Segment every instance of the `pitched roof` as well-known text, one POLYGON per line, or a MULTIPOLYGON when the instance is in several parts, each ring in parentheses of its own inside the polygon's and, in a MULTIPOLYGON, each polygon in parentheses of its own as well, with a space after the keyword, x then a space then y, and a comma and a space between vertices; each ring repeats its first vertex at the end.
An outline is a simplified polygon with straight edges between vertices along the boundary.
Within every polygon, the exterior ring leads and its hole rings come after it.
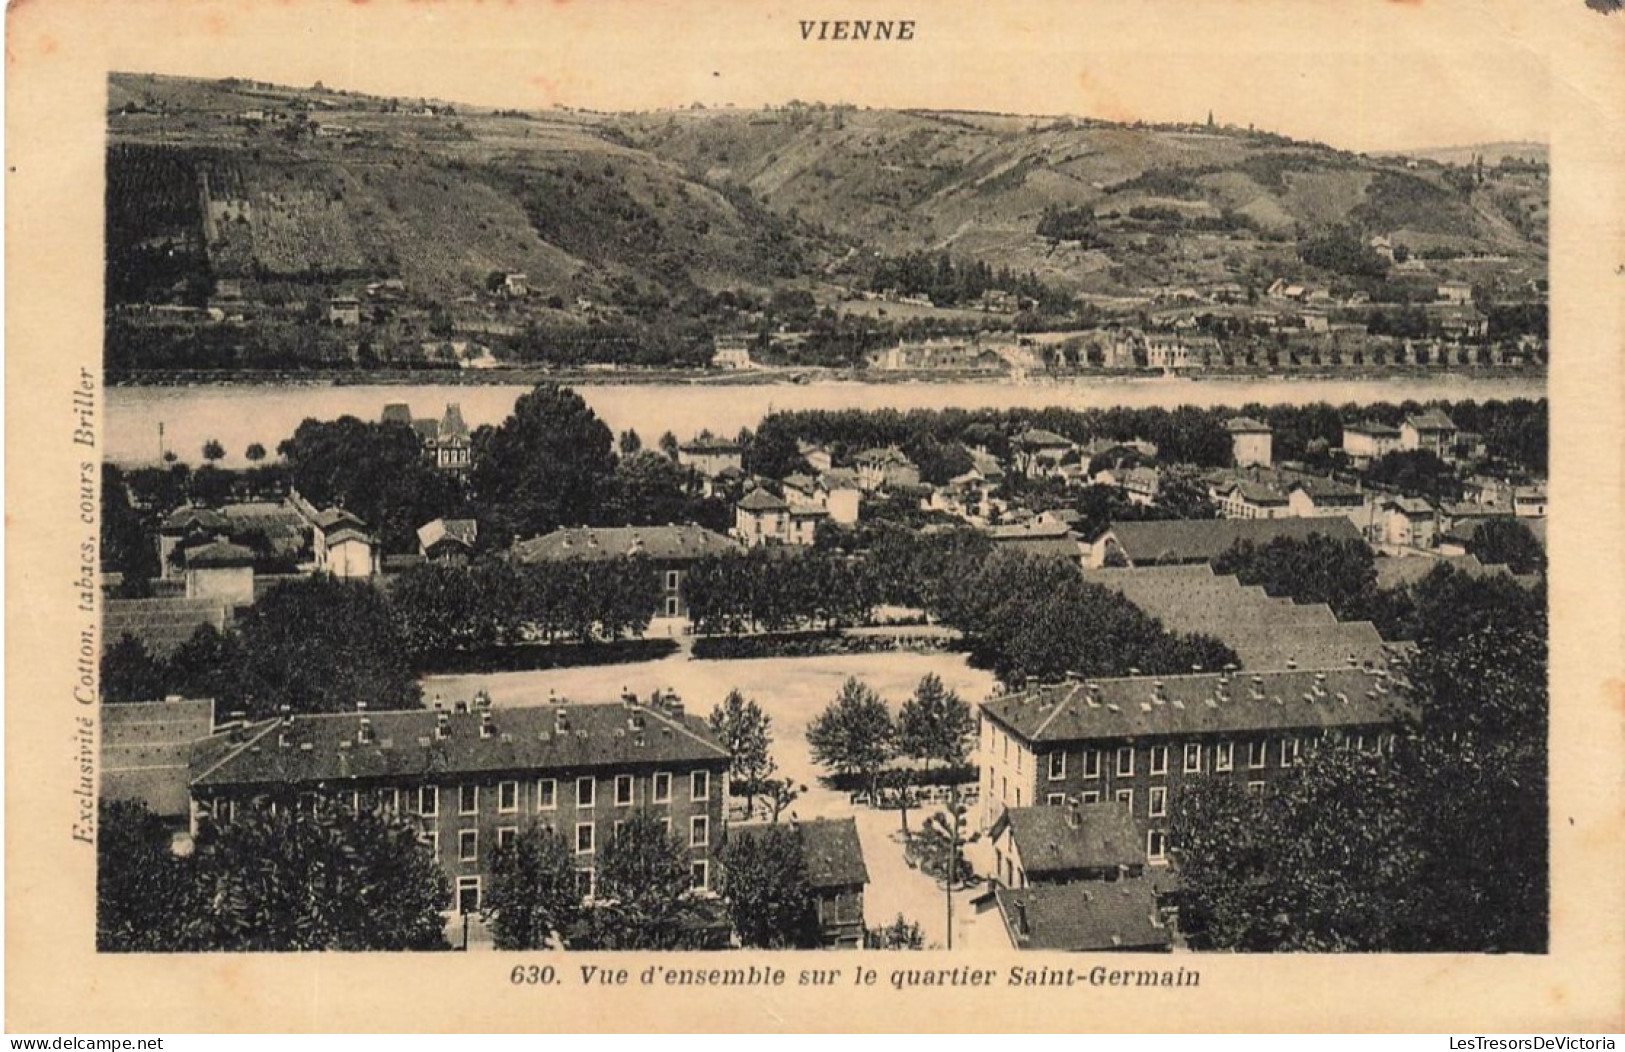
POLYGON ((230 567, 251 566, 255 560, 255 552, 249 548, 228 542, 218 540, 211 543, 187 550, 185 554, 185 563, 188 568, 230 567))
POLYGON ((1013 440, 1016 444, 1025 448, 1038 449, 1071 448, 1074 444, 1071 440, 1054 432, 1043 429, 1031 428, 1015 436, 1013 440))
POLYGON ((1015 948, 1081 952, 1138 949, 1166 950, 1171 944, 1170 932, 1158 919, 1155 887, 1145 877, 1106 882, 1093 881, 1012 889, 997 885, 993 894, 1015 948))
POLYGON ((380 419, 380 423, 398 423, 410 426, 413 420, 409 404, 404 403, 391 403, 384 406, 380 419))
POLYGON ((1227 519, 1197 520, 1191 519, 1112 523, 1108 530, 1132 562, 1208 562, 1243 540, 1261 544, 1283 537, 1302 540, 1316 533, 1338 541, 1360 538, 1359 530, 1345 517, 1333 516, 1324 518, 1227 519))
POLYGON ((267 723, 216 765, 194 771, 193 785, 218 786, 428 778, 438 776, 555 770, 578 770, 648 764, 729 762, 729 754, 698 716, 673 716, 656 708, 617 701, 504 707, 477 712, 410 710, 295 716, 267 723), (489 737, 482 736, 481 726, 488 712, 493 731, 489 737), (372 741, 360 741, 363 719, 368 721, 372 741), (437 725, 443 720, 446 736, 437 738, 437 725))
POLYGON ((844 489, 859 489, 859 479, 854 471, 844 468, 833 468, 821 475, 819 481, 825 490, 844 489))
POLYGON ((1409 517, 1427 517, 1435 514, 1436 510, 1428 501, 1419 497, 1400 496, 1384 498, 1380 505, 1385 509, 1395 509, 1409 517))
POLYGON ((1398 437, 1400 433, 1399 429, 1383 423, 1372 421, 1362 421, 1344 425, 1344 432, 1352 432, 1381 437, 1398 437))
POLYGON ((913 466, 908 457, 896 446, 887 446, 868 449, 858 453, 854 459, 856 463, 883 467, 888 465, 897 466, 913 466))
POLYGON ((1129 806, 1115 801, 1106 802, 1006 808, 993 829, 995 839, 1007 824, 1028 876, 1075 871, 1137 866, 1146 864, 1146 837, 1143 825, 1135 819, 1129 806))
POLYGON ((342 508, 332 507, 319 512, 315 518, 315 525, 324 531, 330 530, 337 526, 348 524, 357 527, 364 527, 365 523, 356 515, 342 508))
POLYGON ((426 551, 442 541, 448 541, 472 548, 477 538, 478 526, 477 519, 448 519, 438 518, 418 528, 417 535, 420 546, 426 551))
POLYGON ((687 442, 681 443, 678 448, 681 452, 705 455, 736 454, 743 452, 743 446, 736 442, 727 440, 712 438, 701 438, 697 437, 687 442))
POLYGON ((802 820, 797 827, 807 865, 809 883, 814 889, 840 887, 870 882, 854 818, 802 820))
POLYGON ((469 429, 462 416, 459 403, 448 403, 438 426, 437 438, 440 444, 455 443, 466 443, 469 437, 469 429))
POLYGON ((788 489, 794 489, 800 492, 809 494, 813 492, 817 482, 811 477, 801 473, 792 473, 783 479, 784 486, 788 489))
POLYGON ((104 599, 102 613, 102 636, 104 648, 111 647, 127 634, 139 640, 153 656, 166 657, 190 638, 201 625, 208 624, 217 630, 224 630, 227 619, 227 605, 217 598, 203 597, 192 599, 176 597, 172 598, 130 600, 104 599))
POLYGON ((190 506, 184 506, 176 510, 166 517, 161 526, 163 532, 183 532, 194 528, 208 530, 221 530, 229 528, 229 523, 225 516, 213 509, 190 506))
POLYGON ((176 820, 190 814, 189 773, 194 758, 218 757, 230 746, 227 734, 213 735, 213 700, 180 700, 100 705, 101 797, 111 800, 130 799, 143 801, 155 814, 176 820))
POLYGON ((1457 431, 1456 425, 1441 410, 1433 409, 1418 415, 1408 417, 1405 422, 1417 431, 1457 431))
POLYGON ((1024 741, 1063 742, 1139 737, 1162 737, 1321 728, 1391 722, 1406 703, 1386 670, 1344 667, 1320 670, 1188 674, 1157 679, 1134 677, 1045 685, 986 701, 981 706, 981 712, 1024 741))
POLYGON ((691 559, 740 551, 742 547, 728 538, 697 525, 682 524, 644 527, 578 527, 561 529, 546 535, 520 542, 513 547, 514 556, 525 563, 574 559, 604 559, 642 554, 652 559, 669 561, 691 559))
POLYGON ((783 510, 788 506, 785 501, 763 488, 759 487, 746 494, 737 504, 738 508, 745 511, 776 511, 783 510))
POLYGON ((1255 419, 1243 416, 1230 419, 1225 423, 1225 428, 1232 433, 1271 433, 1272 429, 1266 424, 1255 419))

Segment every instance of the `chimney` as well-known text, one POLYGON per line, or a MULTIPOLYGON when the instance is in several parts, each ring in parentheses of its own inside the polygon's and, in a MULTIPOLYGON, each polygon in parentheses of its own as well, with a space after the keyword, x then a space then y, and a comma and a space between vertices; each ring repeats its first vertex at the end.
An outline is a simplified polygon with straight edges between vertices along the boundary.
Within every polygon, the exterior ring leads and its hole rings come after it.
POLYGON ((491 712, 487 709, 480 712, 480 737, 483 739, 488 739, 494 736, 494 720, 491 712))
POLYGON ((371 722, 369 717, 364 715, 360 718, 357 736, 357 744, 370 744, 374 742, 375 738, 371 722))
POLYGON ((442 710, 437 710, 435 736, 436 740, 443 740, 449 737, 449 716, 442 710))
POLYGON ((555 733, 564 733, 569 731, 569 716, 567 710, 563 708, 555 709, 555 733))
POLYGON ((682 719, 685 714, 685 707, 683 701, 673 688, 668 687, 665 696, 666 709, 670 716, 676 719, 682 719))
POLYGON ((492 706, 492 700, 489 692, 482 688, 474 694, 473 704, 476 709, 482 710, 489 710, 492 706))
POLYGON ((1066 808, 1066 821, 1069 828, 1073 829, 1077 829, 1081 828, 1082 822, 1081 812, 1079 803, 1074 799, 1069 799, 1066 808))
POLYGON ((291 740, 286 730, 278 733, 278 745, 279 749, 286 749, 291 747, 291 740))
POLYGON ((1031 935, 1031 930, 1028 918, 1025 900, 1017 899, 1014 904, 1016 913, 1016 924, 1018 935, 1027 936, 1031 935))

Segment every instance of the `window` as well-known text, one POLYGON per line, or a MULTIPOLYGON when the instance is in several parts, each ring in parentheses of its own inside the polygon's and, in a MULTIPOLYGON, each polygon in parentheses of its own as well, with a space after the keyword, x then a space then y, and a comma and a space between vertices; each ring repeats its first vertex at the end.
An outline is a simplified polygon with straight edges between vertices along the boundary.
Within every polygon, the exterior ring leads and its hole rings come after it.
POLYGON ((1148 816, 1154 818, 1166 817, 1166 788, 1161 786, 1149 788, 1148 816))
POLYGON ((481 888, 480 877, 476 876, 458 877, 457 886, 457 908, 459 913, 465 914, 478 912, 480 908, 481 888))
POLYGON ((1081 802, 1087 804, 1100 803, 1100 795, 1099 791, 1094 790, 1084 791, 1081 795, 1081 802))
POLYGON ((595 792, 595 780, 590 777, 577 778, 576 787, 577 806, 581 808, 590 808, 594 806, 595 792))
POLYGON ((515 813, 518 809, 518 781, 504 781, 499 784, 499 804, 498 809, 500 813, 515 813))
POLYGON ((701 815, 691 817, 690 845, 699 847, 708 846, 709 838, 708 817, 701 815))
POLYGON ((695 861, 691 867, 691 871, 693 887, 700 889, 706 889, 708 885, 708 861, 695 861))
POLYGON ((1022 806, 1022 788, 1018 785, 1015 792, 1015 806, 1020 807, 1022 806))
POLYGON ((1048 761, 1049 780, 1063 780, 1066 775, 1066 754, 1062 752, 1049 753, 1048 761))
POLYGON ((615 805, 620 806, 629 806, 633 804, 634 790, 633 776, 628 775, 618 775, 615 781, 615 805))
POLYGON ((379 807, 388 814, 397 814, 400 808, 399 790, 394 788, 378 790, 379 807))
POLYGON ((672 595, 666 597, 664 601, 664 612, 666 617, 676 618, 680 614, 680 601, 678 596, 672 595))
POLYGON ((1132 776, 1135 770, 1134 755, 1134 749, 1130 745, 1118 748, 1116 756, 1116 771, 1119 776, 1132 776))
POLYGON ((709 772, 704 770, 697 770, 691 773, 691 800, 705 800, 709 798, 709 772))
POLYGON ((1281 767, 1290 767, 1298 763, 1301 753, 1301 743, 1299 738, 1283 738, 1281 742, 1281 767))
POLYGON ((468 829, 459 831, 459 861, 474 862, 478 860, 478 835, 477 830, 468 829))
POLYGON ((594 836, 595 826, 592 822, 577 823, 576 830, 576 853, 591 853, 594 849, 594 836))
POLYGON ((438 788, 434 786, 421 786, 419 792, 419 804, 418 808, 419 814, 425 817, 435 817, 438 813, 438 788))
POLYGON ((427 830, 419 832, 419 841, 429 848, 431 853, 432 857, 438 860, 440 853, 439 838, 439 834, 438 830, 427 830))
POLYGON ((1166 861, 1166 836, 1164 832, 1159 830, 1150 830, 1147 837, 1147 853, 1148 861, 1155 863, 1166 861))
POLYGON ((459 785, 459 814, 466 815, 476 814, 478 810, 478 785, 459 785))
POLYGON ((1248 741, 1248 768, 1261 768, 1265 766, 1266 756, 1266 743, 1261 740, 1248 741))
POLYGON ((1223 742, 1214 746, 1214 770, 1221 772, 1227 772, 1233 770, 1234 750, 1234 742, 1223 742))
POLYGON ((537 810, 555 810, 557 806, 557 783, 555 779, 538 779, 537 788, 537 810))
POLYGON ((507 848, 512 846, 516 840, 518 832, 517 827, 499 827, 497 830, 497 844, 499 848, 507 848))
POLYGON ((1265 787, 1265 783, 1260 780, 1256 780, 1247 782, 1247 792, 1256 795, 1263 795, 1265 787))
POLYGON ((590 869, 576 870, 576 887, 578 895, 583 899, 591 898, 594 890, 594 870, 590 869))
POLYGON ((668 592, 673 592, 678 590, 680 582, 679 579, 679 572, 675 570, 667 570, 665 576, 665 587, 668 592))
POLYGON ((1184 745, 1183 769, 1184 773, 1199 773, 1201 768, 1202 747, 1198 744, 1192 743, 1184 745))
POLYGON ((1133 799, 1134 793, 1132 789, 1121 789, 1116 792, 1116 798, 1117 802, 1126 804, 1131 812, 1133 808, 1133 799))
POLYGON ((1018 775, 1022 773, 1024 749, 1018 748, 1016 752, 1015 770, 1018 775))
POLYGON ((1046 798, 1046 802, 1048 806, 1061 806, 1065 804, 1066 798, 1065 793, 1049 793, 1046 798))
POLYGON ((1083 753, 1083 778, 1088 779, 1098 779, 1101 775, 1101 751, 1094 749, 1086 749, 1083 753))
POLYGON ((1150 753, 1150 774, 1155 775, 1167 775, 1169 748, 1165 745, 1151 746, 1150 753))
POLYGON ((656 772, 653 777, 653 803, 665 803, 670 801, 671 795, 672 776, 670 772, 656 772))

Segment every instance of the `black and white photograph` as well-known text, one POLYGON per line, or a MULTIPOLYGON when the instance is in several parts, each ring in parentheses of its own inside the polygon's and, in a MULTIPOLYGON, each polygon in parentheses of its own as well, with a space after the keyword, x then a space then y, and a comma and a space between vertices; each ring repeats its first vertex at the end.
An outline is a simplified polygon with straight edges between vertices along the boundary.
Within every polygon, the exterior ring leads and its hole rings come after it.
MULTIPOLYGON (((952 50, 930 7, 779 5, 747 34, 765 53, 682 40, 682 74, 651 69, 662 21, 626 28, 625 61, 529 62, 518 39, 449 64, 418 26, 360 62, 357 26, 386 12, 313 5, 274 18, 329 22, 332 48, 254 43, 227 5, 200 7, 186 40, 228 39, 230 62, 204 48, 107 46, 95 177, 99 310, 74 325, 98 345, 73 392, 85 523, 73 703, 83 781, 72 838, 95 862, 82 925, 98 963, 362 953, 462 962, 511 986, 586 985, 629 960, 674 988, 756 984, 764 950, 801 986, 849 986, 868 966, 896 987, 1201 987, 1214 961, 1425 955, 1548 962, 1554 952, 1554 744, 1552 687, 1548 523, 1574 513, 1556 476, 1551 372, 1583 373, 1554 320, 1554 185, 1590 176, 1553 144, 1564 75, 1480 26, 1508 54, 1450 74, 1413 41, 1373 38, 1393 14, 1345 4, 1364 36, 1305 51, 1260 32, 1251 57, 1195 51, 1210 4, 1162 52, 1093 45, 1088 14, 1032 4, 1036 27, 988 16, 1010 79, 986 78, 961 7, 952 50)), ((1575 0, 1554 6, 1617 43, 1621 17, 1575 0)), ((1617 567, 1618 522, 1578 523, 1598 544, 1599 567, 1617 567)), ((537 11, 512 17, 566 34, 593 14, 537 11)), ((715 28, 748 18, 744 7, 704 9, 715 28)))

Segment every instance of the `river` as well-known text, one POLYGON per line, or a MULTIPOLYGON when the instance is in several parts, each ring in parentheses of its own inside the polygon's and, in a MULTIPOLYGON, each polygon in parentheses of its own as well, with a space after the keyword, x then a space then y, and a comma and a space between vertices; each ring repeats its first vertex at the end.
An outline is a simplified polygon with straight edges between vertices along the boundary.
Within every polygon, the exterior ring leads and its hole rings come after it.
MULTIPOLYGON (((1545 378, 1440 376, 1343 379, 1257 379, 1208 381, 1168 378, 1101 379, 1024 385, 977 382, 871 384, 855 382, 816 382, 808 384, 574 384, 595 412, 617 433, 630 427, 651 446, 667 429, 684 439, 705 428, 723 436, 757 424, 769 411, 798 409, 1124 407, 1333 403, 1473 398, 1478 400, 1544 397, 1545 378)), ((163 449, 175 451, 182 460, 199 463, 204 442, 217 439, 226 450, 225 466, 245 466, 248 445, 259 442, 271 453, 305 418, 332 419, 348 414, 375 421, 386 403, 406 402, 417 416, 439 416, 447 402, 457 402, 470 428, 503 420, 527 385, 295 385, 221 384, 193 386, 125 386, 108 388, 103 443, 106 459, 128 465, 157 462, 163 449)))

